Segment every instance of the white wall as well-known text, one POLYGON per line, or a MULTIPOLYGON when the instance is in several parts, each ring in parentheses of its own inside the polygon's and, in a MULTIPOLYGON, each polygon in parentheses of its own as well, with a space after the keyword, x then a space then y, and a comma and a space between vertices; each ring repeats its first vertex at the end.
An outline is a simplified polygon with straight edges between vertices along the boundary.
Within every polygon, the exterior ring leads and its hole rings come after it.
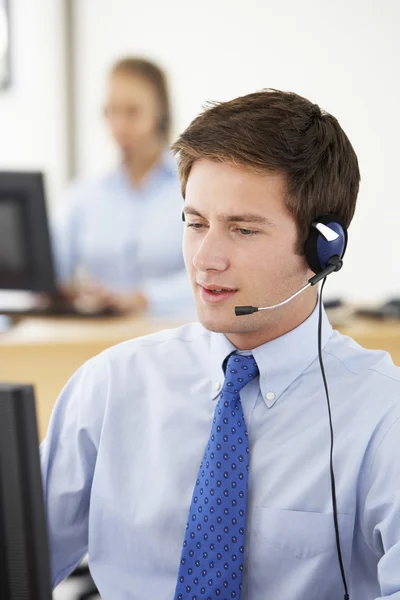
POLYGON ((170 77, 176 123, 175 134, 182 130, 199 111, 206 100, 225 100, 266 86, 295 91, 308 97, 336 116, 351 139, 359 158, 362 174, 362 185, 357 213, 352 225, 345 269, 331 277, 326 288, 327 297, 342 293, 347 299, 380 301, 392 294, 400 295, 400 270, 397 257, 400 253, 400 198, 398 181, 400 128, 398 114, 400 103, 400 80, 398 74, 400 51, 400 2, 396 0, 246 0, 204 0, 200 3, 177 0, 162 1, 104 0, 77 2, 77 30, 76 49, 78 60, 77 84, 79 167, 81 173, 92 173, 111 166, 116 158, 100 117, 106 73, 112 62, 122 55, 139 53, 159 61, 170 77))
POLYGON ((62 7, 61 0, 11 0, 12 83, 10 88, 0 93, 0 170, 11 169, 41 170, 45 172, 49 204, 54 204, 65 184, 66 176, 65 102, 62 7))

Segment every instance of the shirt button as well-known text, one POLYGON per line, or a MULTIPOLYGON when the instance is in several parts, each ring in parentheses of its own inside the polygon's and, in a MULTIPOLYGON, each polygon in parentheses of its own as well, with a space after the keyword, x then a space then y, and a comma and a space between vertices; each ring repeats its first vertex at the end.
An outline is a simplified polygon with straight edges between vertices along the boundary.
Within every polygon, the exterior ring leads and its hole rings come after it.
POLYGON ((215 386, 215 390, 217 391, 221 388, 221 384, 220 382, 216 382, 214 388, 215 386))
POLYGON ((270 401, 274 400, 275 396, 275 394, 273 392, 269 391, 266 395, 266 399, 270 401))

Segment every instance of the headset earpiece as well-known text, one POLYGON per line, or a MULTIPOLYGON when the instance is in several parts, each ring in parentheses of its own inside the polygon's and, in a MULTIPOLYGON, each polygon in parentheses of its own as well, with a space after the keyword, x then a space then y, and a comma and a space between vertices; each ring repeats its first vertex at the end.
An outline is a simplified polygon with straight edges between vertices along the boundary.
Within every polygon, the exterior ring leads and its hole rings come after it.
POLYGON ((305 254, 308 264, 313 272, 317 274, 328 266, 328 261, 334 256, 342 258, 346 250, 347 242, 347 230, 343 222, 337 216, 329 214, 325 214, 314 220, 311 225, 309 235, 305 243, 305 254))

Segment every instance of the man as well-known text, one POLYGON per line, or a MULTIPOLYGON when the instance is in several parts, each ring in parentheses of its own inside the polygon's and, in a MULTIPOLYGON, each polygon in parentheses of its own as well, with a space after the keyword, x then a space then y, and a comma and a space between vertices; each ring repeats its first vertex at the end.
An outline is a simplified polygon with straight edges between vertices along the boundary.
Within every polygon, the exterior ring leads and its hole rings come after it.
POLYGON ((56 406, 42 453, 43 476, 50 534, 54 585, 64 578, 88 550, 92 574, 104 599, 167 600, 225 599, 338 600, 348 590, 353 600, 400 599, 400 371, 385 352, 365 350, 333 330, 323 312, 321 348, 329 391, 335 442, 333 459, 340 547, 336 545, 329 459, 331 441, 325 391, 318 358, 317 333, 318 318, 317 289, 313 285, 279 308, 236 318, 234 308, 241 305, 271 306, 282 302, 304 286, 313 274, 304 253, 319 216, 330 213, 346 228, 353 217, 359 185, 358 162, 352 146, 335 118, 295 94, 267 90, 213 106, 197 117, 174 145, 179 161, 185 215, 184 256, 193 287, 200 322, 114 346, 84 365, 66 386, 56 406))

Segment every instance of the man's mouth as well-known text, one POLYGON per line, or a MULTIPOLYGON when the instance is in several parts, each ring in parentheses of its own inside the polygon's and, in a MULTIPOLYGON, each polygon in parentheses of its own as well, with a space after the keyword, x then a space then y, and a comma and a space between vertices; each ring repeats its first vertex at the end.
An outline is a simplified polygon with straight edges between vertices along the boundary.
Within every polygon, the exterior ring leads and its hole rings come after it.
POLYGON ((199 284, 202 299, 208 302, 222 302, 222 301, 232 297, 238 290, 230 287, 225 287, 211 284, 206 286, 199 284))

